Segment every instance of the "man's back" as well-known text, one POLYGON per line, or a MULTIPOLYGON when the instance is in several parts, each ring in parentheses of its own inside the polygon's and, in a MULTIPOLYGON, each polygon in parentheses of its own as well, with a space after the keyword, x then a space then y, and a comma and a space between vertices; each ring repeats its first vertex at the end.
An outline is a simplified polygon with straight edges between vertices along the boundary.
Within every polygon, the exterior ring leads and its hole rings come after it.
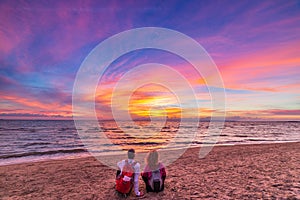
POLYGON ((120 171, 120 175, 123 171, 124 167, 128 164, 133 167, 134 172, 133 181, 134 187, 134 191, 137 197, 138 196, 142 196, 142 195, 139 191, 139 179, 140 169, 140 165, 139 163, 134 161, 135 153, 136 152, 132 149, 131 148, 128 152, 128 158, 129 159, 123 160, 117 163, 117 165, 120 171))

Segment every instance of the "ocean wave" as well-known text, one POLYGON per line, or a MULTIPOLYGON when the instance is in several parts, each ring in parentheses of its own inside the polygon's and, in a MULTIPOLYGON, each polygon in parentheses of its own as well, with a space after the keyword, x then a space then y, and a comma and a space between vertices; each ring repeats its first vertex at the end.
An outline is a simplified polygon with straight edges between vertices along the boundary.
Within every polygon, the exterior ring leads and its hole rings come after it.
POLYGON ((16 154, 5 155, 1 155, 0 158, 1 159, 15 158, 31 156, 35 156, 50 155, 62 153, 64 154, 71 153, 76 153, 87 152, 87 150, 85 149, 63 149, 59 150, 55 150, 42 152, 28 152, 16 154))
POLYGON ((161 142, 125 142, 123 143, 117 143, 120 145, 135 145, 139 146, 146 145, 161 145, 165 143, 161 142))
POLYGON ((234 135, 234 137, 249 137, 249 135, 234 135))
POLYGON ((45 142, 36 142, 32 143, 28 143, 23 145, 25 147, 39 145, 50 145, 53 143, 45 142))

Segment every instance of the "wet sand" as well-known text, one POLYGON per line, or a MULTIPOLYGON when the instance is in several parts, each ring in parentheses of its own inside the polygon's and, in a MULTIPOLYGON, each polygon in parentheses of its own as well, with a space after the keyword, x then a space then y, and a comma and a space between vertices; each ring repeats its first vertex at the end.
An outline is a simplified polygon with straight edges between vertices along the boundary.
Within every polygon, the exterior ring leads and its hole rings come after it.
MULTIPOLYGON (((187 150, 183 156, 175 162, 167 167, 167 177, 165 185, 165 191, 158 193, 148 193, 141 199, 300 199, 300 143, 292 143, 250 145, 228 146, 216 147, 203 159, 198 158, 199 148, 194 148, 187 150)), ((103 165, 93 157, 67 160, 57 160, 0 166, 0 199, 116 199, 120 199, 115 193, 114 186, 115 170, 103 165)), ((140 178, 140 187, 141 191, 145 192, 145 187, 140 178)), ((137 199, 132 192, 128 199, 137 199)))

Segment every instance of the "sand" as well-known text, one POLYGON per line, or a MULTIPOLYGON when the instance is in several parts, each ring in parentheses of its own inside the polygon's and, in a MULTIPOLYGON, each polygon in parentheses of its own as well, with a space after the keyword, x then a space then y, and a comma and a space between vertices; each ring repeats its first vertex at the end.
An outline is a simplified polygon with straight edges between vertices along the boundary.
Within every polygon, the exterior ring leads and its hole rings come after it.
MULTIPOLYGON (((167 177, 165 185, 165 191, 160 193, 147 193, 143 199, 261 199, 300 199, 300 143, 283 143, 281 144, 270 144, 250 145, 228 146, 216 147, 203 159, 198 158, 199 148, 190 149, 179 159, 174 163, 167 167, 167 177)), ((108 168, 92 157, 69 160, 58 160, 2 166, 0 168, 0 199, 117 199, 121 199, 115 194, 114 185, 115 170, 108 168)), ((141 191, 145 191, 145 185, 140 180, 140 185, 141 191)), ((128 199, 137 199, 133 193, 128 199)))

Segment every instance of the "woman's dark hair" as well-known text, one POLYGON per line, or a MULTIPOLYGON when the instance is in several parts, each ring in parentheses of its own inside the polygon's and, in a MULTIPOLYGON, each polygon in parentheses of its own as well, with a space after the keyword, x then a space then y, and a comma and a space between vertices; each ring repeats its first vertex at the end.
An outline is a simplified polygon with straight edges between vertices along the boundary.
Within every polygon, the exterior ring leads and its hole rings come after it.
POLYGON ((134 159, 135 155, 135 150, 133 149, 129 149, 128 152, 128 159, 134 159))

